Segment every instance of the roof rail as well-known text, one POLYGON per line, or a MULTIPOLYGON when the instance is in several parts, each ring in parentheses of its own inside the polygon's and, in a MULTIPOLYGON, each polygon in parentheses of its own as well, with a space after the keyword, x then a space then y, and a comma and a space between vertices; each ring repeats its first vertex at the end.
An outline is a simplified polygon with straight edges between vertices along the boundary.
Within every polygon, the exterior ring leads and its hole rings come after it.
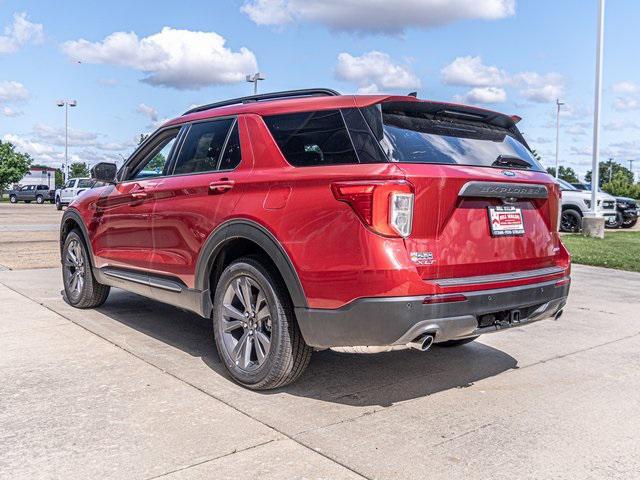
POLYGON ((286 98, 291 98, 313 96, 337 96, 341 94, 333 89, 319 88, 315 88, 311 89, 302 89, 276 92, 247 96, 204 105, 193 108, 185 112, 183 115, 207 110, 215 108, 261 101, 268 100, 272 100, 286 98))

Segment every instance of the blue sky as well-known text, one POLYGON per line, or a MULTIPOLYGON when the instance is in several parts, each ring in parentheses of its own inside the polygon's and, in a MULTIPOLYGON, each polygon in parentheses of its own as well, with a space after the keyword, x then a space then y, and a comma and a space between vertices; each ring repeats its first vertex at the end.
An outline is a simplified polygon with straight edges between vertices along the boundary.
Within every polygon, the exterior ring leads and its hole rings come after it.
MULTIPOLYGON (((250 93, 252 86, 243 81, 244 75, 258 69, 268 78, 259 85, 261 91, 324 86, 347 92, 379 91, 405 93, 417 89, 421 98, 472 103, 524 117, 519 127, 549 167, 555 160, 555 96, 567 103, 561 121, 561 162, 583 173, 589 168, 591 152, 597 0, 452 0, 448 3, 434 0, 231 0, 170 2, 152 1, 58 1, 0 0, 0 138, 31 154, 37 162, 58 166, 63 159, 63 111, 55 105, 59 98, 75 98, 79 105, 70 111, 71 158, 93 163, 102 159, 118 160, 132 152, 136 137, 191 106, 250 93)), ((636 53, 640 20, 640 1, 610 0, 607 5, 602 133, 602 158, 612 157, 628 166, 628 159, 637 159, 640 145, 640 70, 636 53)), ((640 160, 633 169, 640 174, 640 160)))

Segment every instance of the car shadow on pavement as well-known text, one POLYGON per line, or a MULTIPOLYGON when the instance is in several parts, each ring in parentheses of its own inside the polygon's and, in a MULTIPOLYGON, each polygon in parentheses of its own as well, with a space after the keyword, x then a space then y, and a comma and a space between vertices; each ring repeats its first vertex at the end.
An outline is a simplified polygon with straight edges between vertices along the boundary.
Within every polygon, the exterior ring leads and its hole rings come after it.
MULTIPOLYGON (((403 350, 376 354, 356 354, 340 353, 327 350, 314 353, 309 367, 300 379, 292 385, 271 391, 261 392, 266 395, 280 393, 354 406, 378 405, 383 406, 455 388, 464 388, 478 381, 517 367, 517 360, 506 353, 478 342, 454 348, 433 347, 428 351, 403 350)), ((216 374, 229 378, 217 355, 210 321, 189 312, 132 294, 113 289, 109 299, 98 311, 118 322, 200 359, 216 374)))

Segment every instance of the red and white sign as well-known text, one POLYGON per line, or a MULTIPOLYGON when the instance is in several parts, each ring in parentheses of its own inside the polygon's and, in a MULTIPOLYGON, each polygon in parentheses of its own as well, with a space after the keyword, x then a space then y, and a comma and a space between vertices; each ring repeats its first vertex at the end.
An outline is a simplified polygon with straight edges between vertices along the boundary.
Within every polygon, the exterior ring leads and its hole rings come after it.
POLYGON ((514 206, 489 206, 488 209, 490 228, 492 236, 506 236, 523 235, 525 232, 521 208, 513 207, 514 206))

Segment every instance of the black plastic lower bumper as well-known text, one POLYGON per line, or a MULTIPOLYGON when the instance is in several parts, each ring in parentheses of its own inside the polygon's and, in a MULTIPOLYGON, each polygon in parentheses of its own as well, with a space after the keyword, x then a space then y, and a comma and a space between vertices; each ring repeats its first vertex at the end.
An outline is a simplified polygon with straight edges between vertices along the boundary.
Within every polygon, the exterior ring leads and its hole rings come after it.
POLYGON ((569 290, 569 282, 554 281, 503 289, 463 292, 467 300, 448 303, 424 304, 425 296, 415 297, 392 297, 359 299, 339 309, 318 309, 296 308, 297 319, 304 338, 308 345, 320 348, 343 346, 379 346, 404 344, 427 332, 435 335, 435 343, 478 335, 533 322, 554 316, 564 307, 569 290))

